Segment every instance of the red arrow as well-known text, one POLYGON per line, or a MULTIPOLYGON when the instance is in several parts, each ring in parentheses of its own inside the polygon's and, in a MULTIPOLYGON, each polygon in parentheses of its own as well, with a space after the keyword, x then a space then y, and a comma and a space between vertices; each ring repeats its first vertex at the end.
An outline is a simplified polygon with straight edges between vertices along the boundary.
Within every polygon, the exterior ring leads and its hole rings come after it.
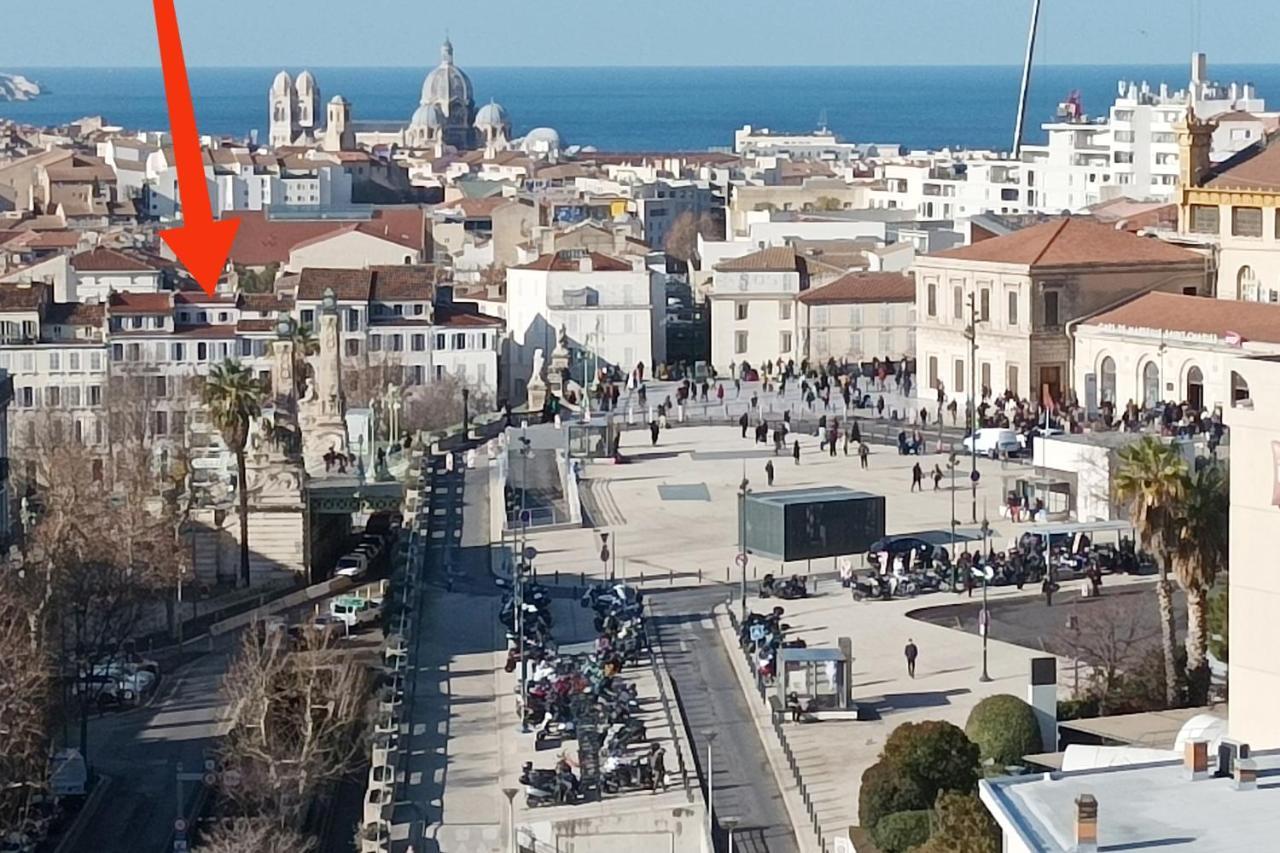
POLYGON ((217 220, 213 218, 183 51, 173 0, 153 0, 157 30, 183 213, 182 227, 164 231, 160 235, 207 294, 213 294, 226 263, 239 223, 237 219, 217 220))

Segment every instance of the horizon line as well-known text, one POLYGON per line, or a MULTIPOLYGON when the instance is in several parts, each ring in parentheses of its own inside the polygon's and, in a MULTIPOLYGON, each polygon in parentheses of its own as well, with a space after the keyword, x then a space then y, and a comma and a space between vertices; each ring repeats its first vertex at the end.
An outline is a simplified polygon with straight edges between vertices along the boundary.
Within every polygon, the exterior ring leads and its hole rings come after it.
MULTIPOLYGON (((792 68, 831 69, 921 68, 1021 68, 1021 63, 956 63, 902 62, 897 63, 847 64, 795 63, 737 64, 566 64, 544 65, 502 64, 493 65, 469 64, 467 68, 476 70, 507 69, 518 70, 541 69, 597 70, 602 69, 769 69, 792 68)), ((334 64, 292 62, 264 65, 240 64, 229 65, 189 64, 189 68, 195 70, 260 70, 291 66, 333 69, 418 69, 436 66, 423 63, 398 63, 371 65, 340 63, 334 64)), ((1058 62, 1035 65, 1033 69, 1057 68, 1176 67, 1187 66, 1186 61, 1169 61, 1151 62, 1058 62)), ((30 71, 49 70, 160 70, 159 64, 81 65, 21 65, 15 62, 14 67, 22 67, 30 71)), ((1243 62, 1216 62, 1211 66, 1246 67, 1278 67, 1280 61, 1247 61, 1243 62)))

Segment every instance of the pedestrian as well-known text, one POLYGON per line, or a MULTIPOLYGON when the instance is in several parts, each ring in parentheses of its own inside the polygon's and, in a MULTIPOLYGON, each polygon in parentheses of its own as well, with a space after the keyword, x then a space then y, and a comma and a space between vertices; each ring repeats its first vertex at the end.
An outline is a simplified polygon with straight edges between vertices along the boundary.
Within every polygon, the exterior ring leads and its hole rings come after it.
POLYGON ((651 440, 652 446, 656 446, 660 432, 660 423, 656 420, 652 420, 649 425, 651 436, 651 440))
POLYGON ((799 465, 800 459, 800 447, 798 439, 794 441, 792 453, 795 464, 799 465))
POLYGON ((912 473, 912 482, 910 491, 923 491, 922 480, 923 482, 923 470, 918 462, 913 466, 912 473))
POLYGON ((746 412, 743 412, 738 421, 741 431, 741 437, 745 439, 747 432, 749 420, 746 412))
POLYGON ((868 445, 864 443, 859 443, 858 453, 860 460, 861 468, 865 470, 868 466, 869 449, 868 445))
POLYGON ((838 431, 834 428, 829 430, 827 438, 827 444, 829 451, 829 455, 834 458, 837 454, 837 447, 836 449, 838 431))
POLYGON ((1047 572, 1042 583, 1042 591, 1045 598, 1046 606, 1052 607, 1052 598, 1056 585, 1047 572))
POLYGON ((851 430, 845 430, 843 437, 843 442, 842 447, 843 451, 843 455, 847 457, 849 454, 849 450, 851 442, 851 430))
POLYGON ((882 419, 883 417, 885 406, 885 402, 883 396, 879 396, 876 407, 877 413, 877 417, 882 419))
POLYGON ((666 785, 665 750, 659 743, 653 743, 649 759, 651 792, 656 792, 659 786, 665 791, 666 785))
POLYGON ((739 378, 735 377, 734 380, 735 395, 735 399, 740 398, 741 390, 741 382, 739 378))
POLYGON ((909 638, 904 650, 904 655, 906 660, 909 677, 915 679, 916 662, 919 654, 918 649, 912 638, 909 638))
POLYGON ((774 482, 775 470, 771 459, 766 462, 765 471, 768 485, 772 486, 774 482))
POLYGON ((934 486, 934 491, 938 491, 940 488, 940 484, 943 478, 943 474, 938 464, 935 465, 932 475, 934 486))
POLYGON ((716 392, 717 400, 718 404, 723 403, 724 395, 724 388, 722 383, 717 383, 716 392))

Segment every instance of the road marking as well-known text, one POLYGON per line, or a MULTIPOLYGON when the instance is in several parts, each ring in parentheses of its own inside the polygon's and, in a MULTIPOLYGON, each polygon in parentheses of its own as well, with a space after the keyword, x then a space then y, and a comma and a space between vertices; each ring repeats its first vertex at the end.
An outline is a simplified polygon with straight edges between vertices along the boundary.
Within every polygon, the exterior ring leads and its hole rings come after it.
POLYGON ((688 645, 686 640, 682 638, 679 643, 680 648, 683 653, 688 653, 689 651, 688 645))
POLYGON ((704 630, 711 631, 715 631, 715 622, 709 617, 703 617, 700 621, 700 625, 704 630))

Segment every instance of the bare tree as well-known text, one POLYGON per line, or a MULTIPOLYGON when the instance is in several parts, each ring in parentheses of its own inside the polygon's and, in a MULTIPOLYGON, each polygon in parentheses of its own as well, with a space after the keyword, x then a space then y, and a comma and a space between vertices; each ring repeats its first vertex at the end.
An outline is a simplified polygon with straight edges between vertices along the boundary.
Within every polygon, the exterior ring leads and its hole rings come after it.
POLYGON ((51 662, 43 645, 30 643, 28 623, 23 617, 23 600, 10 588, 0 585, 0 643, 5 650, 5 665, 0 668, 0 739, 5 745, 0 751, 0 837, 5 837, 21 828, 23 813, 31 795, 44 789, 47 775, 48 729, 51 687, 51 662))
POLYGON ((454 374, 446 374, 426 385, 415 387, 407 394, 402 422, 405 432, 423 431, 430 432, 461 425, 464 418, 463 389, 469 391, 466 403, 467 414, 471 422, 475 423, 477 415, 489 413, 495 410, 496 404, 492 394, 487 391, 468 388, 466 383, 454 374))
POLYGON ((238 784, 223 787, 223 794, 243 814, 267 818, 280 827, 298 827, 309 802, 323 785, 336 781, 358 763, 363 750, 367 697, 367 676, 364 669, 341 652, 328 632, 306 631, 299 648, 291 650, 288 637, 272 636, 265 639, 251 631, 222 683, 228 703, 230 727, 222 749, 222 766, 239 774, 238 784))
POLYGON ((235 818, 221 821, 196 848, 197 853, 311 853, 317 846, 314 838, 304 836, 292 829, 280 827, 267 818, 235 818))
POLYGON ((1126 678, 1141 665, 1145 654, 1159 639, 1159 630, 1143 621, 1130 602, 1114 599, 1094 603, 1073 613, 1075 627, 1064 632, 1065 641, 1073 657, 1085 668, 1085 692, 1097 700, 1100 714, 1105 715, 1120 697, 1126 678))

